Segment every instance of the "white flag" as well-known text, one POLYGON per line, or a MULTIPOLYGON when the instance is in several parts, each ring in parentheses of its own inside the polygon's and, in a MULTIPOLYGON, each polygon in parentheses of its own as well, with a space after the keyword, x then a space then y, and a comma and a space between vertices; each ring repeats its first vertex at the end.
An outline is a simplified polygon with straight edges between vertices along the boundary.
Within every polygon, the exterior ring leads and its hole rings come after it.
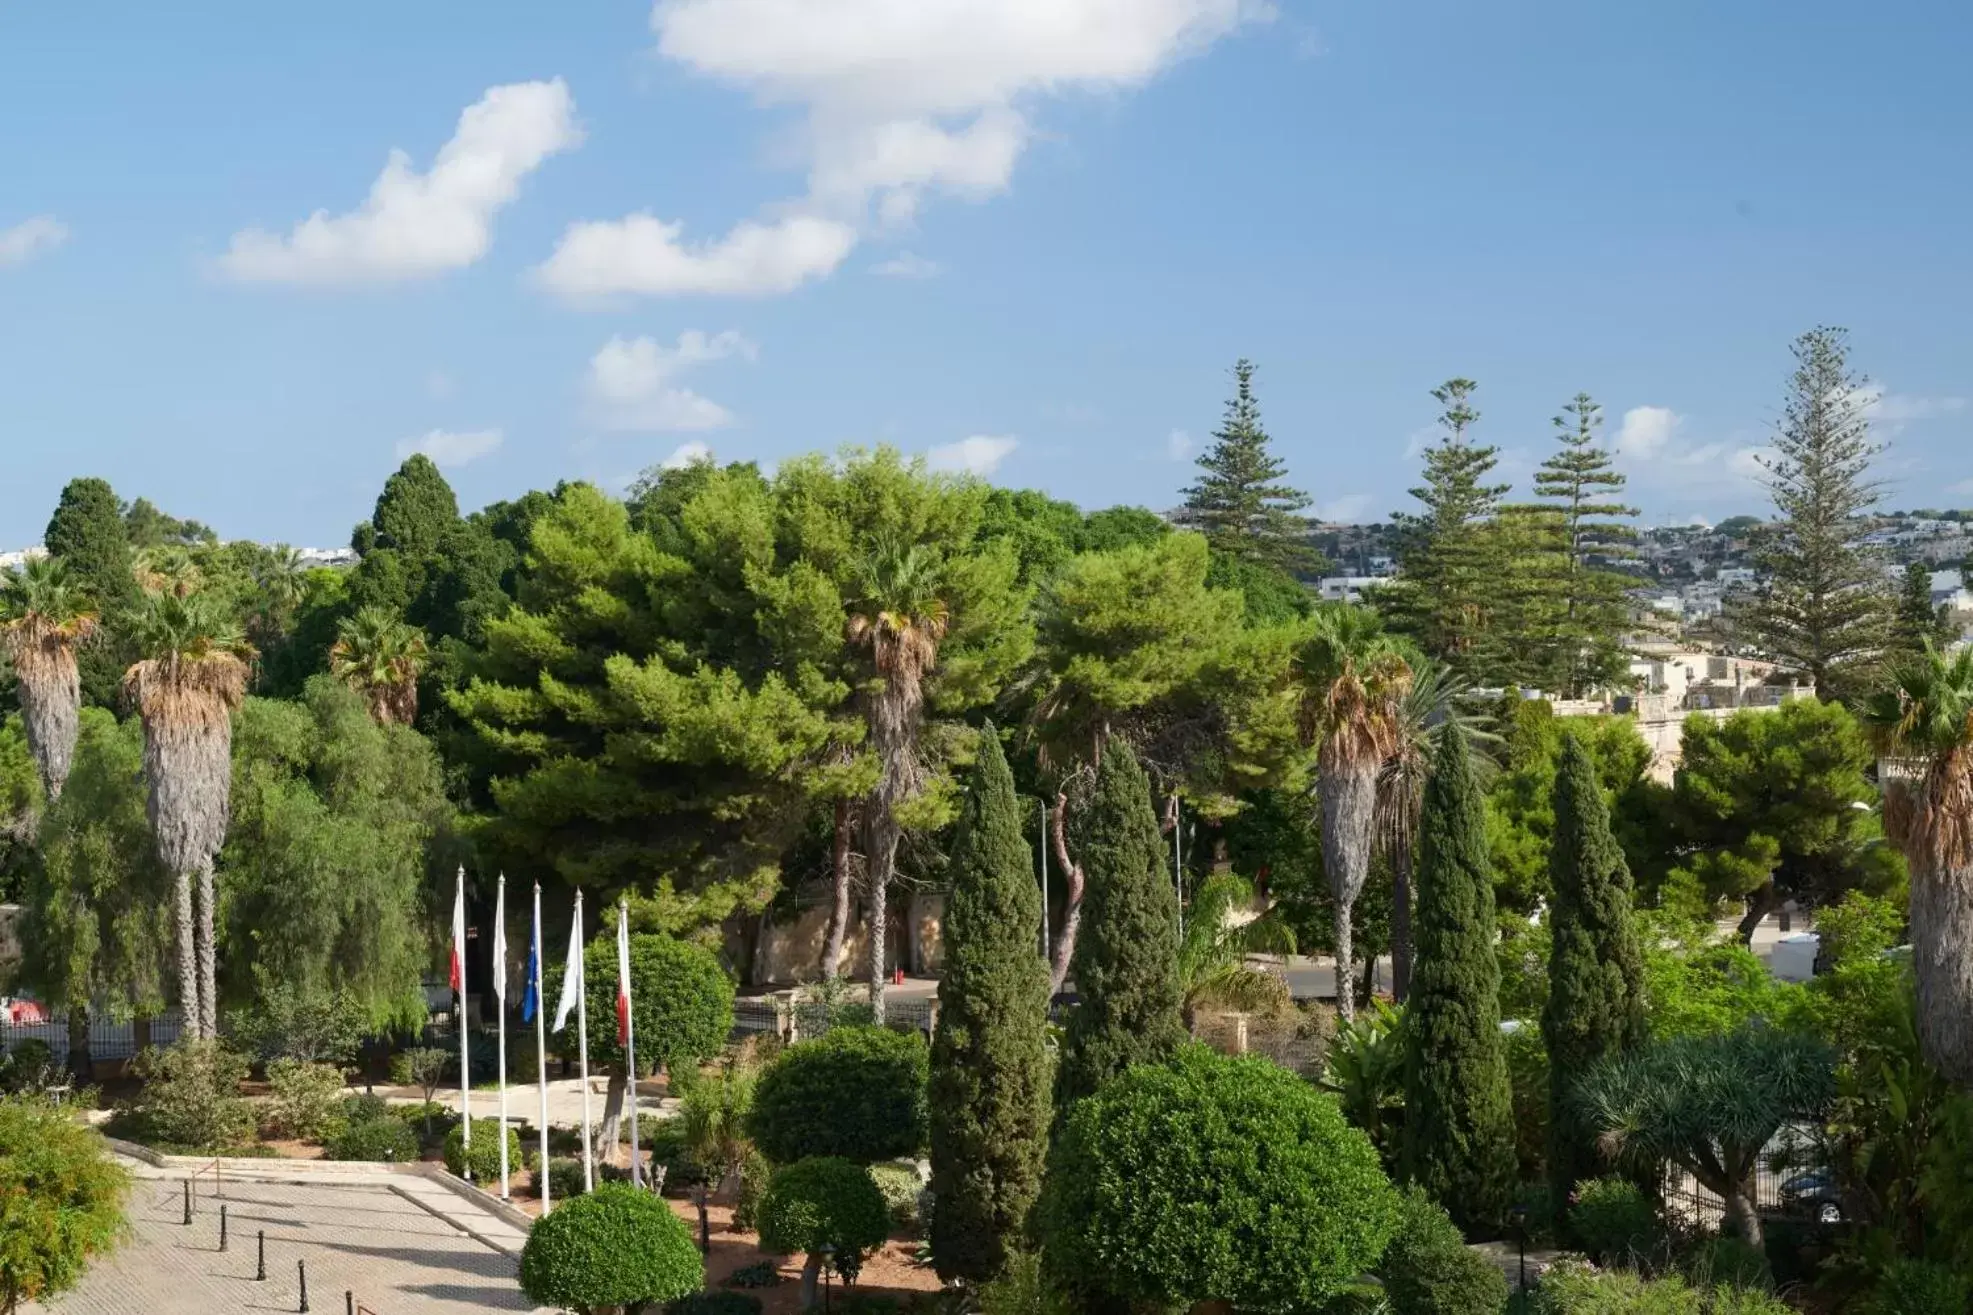
POLYGON ((578 912, 572 924, 564 977, 553 1028, 556 1033, 563 1032, 570 1016, 580 1005, 584 986, 584 951, 581 922, 578 903, 578 912))
POLYGON ((496 914, 492 942, 495 993, 504 1015, 507 993, 508 959, 504 897, 504 873, 499 879, 496 904, 496 914))

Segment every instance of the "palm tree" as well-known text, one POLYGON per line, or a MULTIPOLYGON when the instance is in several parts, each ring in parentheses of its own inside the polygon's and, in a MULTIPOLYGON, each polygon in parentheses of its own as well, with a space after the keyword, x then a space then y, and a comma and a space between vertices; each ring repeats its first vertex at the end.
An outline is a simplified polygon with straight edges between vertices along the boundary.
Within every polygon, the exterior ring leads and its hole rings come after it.
MULTIPOLYGON (((1392 941, 1394 999, 1402 1003, 1408 991, 1411 962, 1411 878, 1425 784, 1438 743, 1447 725, 1457 725, 1478 750, 1499 743, 1499 737, 1486 727, 1489 719, 1465 706, 1470 686, 1443 664, 1419 653, 1410 656, 1411 682, 1399 701, 1395 746, 1379 772, 1375 810, 1376 844, 1390 864, 1393 882, 1392 941)), ((1473 763, 1484 784, 1493 763, 1477 753, 1473 763)))
POLYGON ((214 859, 224 842, 230 817, 231 716, 245 693, 253 651, 234 622, 209 595, 165 593, 149 595, 132 616, 128 629, 136 652, 144 655, 125 672, 124 691, 143 719, 149 812, 160 859, 176 877, 181 1009, 191 1036, 208 1039, 216 1034, 214 859), (197 874, 199 903, 195 920, 193 877, 197 874))
POLYGON ((1401 703, 1413 677, 1399 641, 1385 632, 1377 615, 1365 607, 1341 604, 1320 608, 1298 662, 1302 688, 1302 726, 1305 740, 1317 745, 1317 780, 1322 812, 1322 845, 1325 869, 1334 901, 1337 1009, 1345 1021, 1354 1017, 1352 910, 1367 878, 1375 835, 1375 807, 1380 769, 1398 746, 1401 703))
POLYGON ((286 544, 277 544, 266 552, 255 565, 252 573, 260 605, 250 623, 257 633, 258 639, 263 645, 280 635, 308 592, 306 568, 298 550, 286 544))
POLYGON ((386 608, 371 605, 344 619, 338 624, 338 637, 329 651, 330 674, 366 698, 373 719, 384 725, 397 724, 408 725, 417 717, 417 681, 428 659, 428 649, 421 631, 398 618, 386 608))
POLYGON ((1249 963, 1250 956, 1295 953, 1295 934, 1274 907, 1244 922, 1236 916, 1253 905, 1256 889, 1246 878, 1227 872, 1211 875, 1193 895, 1179 948, 1178 967, 1183 996, 1182 1016, 1189 1031, 1201 1009, 1215 1007, 1245 1013, 1265 1012, 1288 1000, 1288 987, 1281 976, 1249 963))
POLYGON ((167 594, 183 598, 197 591, 202 583, 202 573, 188 550, 180 545, 168 544, 142 549, 133 562, 133 572, 140 587, 148 594, 167 594))
POLYGON ((0 577, 0 648, 14 665, 27 740, 50 801, 58 799, 68 776, 79 731, 80 688, 76 649, 96 633, 99 617, 70 578, 66 565, 57 558, 43 557, 28 560, 19 570, 0 577))
POLYGON ((1910 913, 1921 1044, 1926 1058, 1953 1082, 1973 1083, 1973 648, 1945 656, 1928 644, 1925 653, 1894 670, 1891 688, 1875 695, 1865 704, 1864 720, 1881 754, 1886 832, 1906 856, 1910 874, 1910 913))
POLYGON ((926 777, 917 742, 923 719, 925 677, 932 671, 950 620, 939 562, 924 545, 881 544, 861 563, 860 597, 848 618, 847 637, 851 645, 869 645, 877 678, 865 704, 871 740, 879 759, 880 777, 864 808, 870 885, 870 949, 871 1005, 881 1023, 887 935, 887 887, 893 874, 902 829, 896 810, 918 796, 926 777))

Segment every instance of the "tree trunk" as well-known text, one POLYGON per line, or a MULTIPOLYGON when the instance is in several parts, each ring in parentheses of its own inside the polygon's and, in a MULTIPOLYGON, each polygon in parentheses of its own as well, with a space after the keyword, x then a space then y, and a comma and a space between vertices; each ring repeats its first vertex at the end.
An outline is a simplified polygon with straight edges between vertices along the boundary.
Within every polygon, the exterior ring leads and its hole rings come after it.
POLYGON ((182 1038, 196 1039, 200 1036, 199 977, 197 957, 197 920, 191 872, 181 872, 176 875, 175 895, 178 949, 178 979, 181 1022, 180 1033, 182 1038))
POLYGON ((832 858, 832 909, 822 962, 822 975, 830 980, 841 974, 842 957, 852 905, 851 863, 853 818, 851 801, 844 799, 835 804, 832 858))
POLYGON ((1950 1080, 1961 1085, 1973 1085, 1973 864, 1941 871, 1923 862, 1911 863, 1910 914, 1914 970, 1917 984, 1919 1035, 1924 1056, 1950 1080))
POLYGON ((77 1085, 88 1085, 93 1079, 93 1060, 91 1042, 90 1011, 87 1000, 73 1002, 69 1005, 67 1020, 68 1048, 68 1067, 77 1085))
POLYGON ((216 977, 216 888, 213 860, 209 857, 201 866, 199 874, 200 896, 198 958, 200 981, 199 1011, 201 1037, 208 1040, 217 1036, 216 977))
POLYGON ((1402 1004, 1408 993, 1412 964, 1412 913, 1411 904, 1412 848, 1409 836, 1402 836, 1393 844, 1391 858, 1393 875, 1392 946, 1393 969, 1392 990, 1394 1002, 1402 1004))
POLYGON ((1764 1245, 1763 1227, 1757 1205, 1748 1184, 1742 1184, 1723 1198, 1723 1231, 1735 1232, 1752 1247, 1759 1249, 1764 1245))
POLYGON ((819 1251, 807 1253, 801 1276, 801 1305, 804 1310, 813 1309, 818 1303, 817 1294, 821 1269, 822 1257, 819 1251))
POLYGON ((870 990, 870 1003, 875 1022, 881 1026, 885 1019, 885 991, 888 968, 887 954, 888 924, 887 889, 888 879, 894 864, 899 829, 893 823, 880 829, 883 840, 872 846, 873 856, 868 918, 870 990), (883 852, 882 859, 876 858, 879 851, 883 852))
POLYGON ((627 1088, 627 1081, 619 1069, 610 1074, 604 1111, 595 1131, 592 1153, 598 1165, 612 1163, 621 1134, 627 1088))
POLYGON ((1070 971, 1078 932, 1085 881, 1084 869, 1071 858, 1066 842, 1067 794, 1060 793, 1050 817, 1050 841, 1056 857, 1058 870, 1065 875, 1067 885, 1062 922, 1056 938, 1051 969, 1050 997, 1061 992, 1070 971))
POLYGON ((1765 883, 1747 896, 1747 911, 1737 926, 1737 936, 1743 945, 1750 945, 1753 934, 1765 917, 1779 907, 1782 901, 1774 880, 1770 877, 1765 883))
POLYGON ((1325 869, 1335 907, 1336 990, 1338 1011, 1345 1022, 1354 1019, 1353 966, 1350 921, 1354 904, 1367 878, 1370 853, 1374 838, 1376 783, 1379 763, 1373 761, 1324 766, 1318 778, 1322 812, 1322 845, 1325 869))

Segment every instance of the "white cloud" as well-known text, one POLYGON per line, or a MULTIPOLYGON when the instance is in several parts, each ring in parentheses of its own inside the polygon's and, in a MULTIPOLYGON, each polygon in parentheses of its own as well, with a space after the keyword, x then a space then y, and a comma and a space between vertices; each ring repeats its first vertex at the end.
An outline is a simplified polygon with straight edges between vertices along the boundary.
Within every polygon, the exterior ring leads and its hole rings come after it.
POLYGON ((69 237, 69 231, 63 223, 48 214, 31 217, 9 228, 0 229, 0 267, 24 263, 63 245, 69 237))
POLYGON ((928 464, 933 470, 963 472, 983 476, 992 474, 1007 456, 1019 446, 1018 439, 1011 436, 973 435, 954 443, 932 448, 927 455, 928 464))
POLYGON ((713 460, 713 454, 709 445, 700 440, 689 440, 678 445, 668 457, 660 464, 663 469, 676 470, 713 460))
POLYGON ((1374 504, 1374 496, 1367 493, 1351 493, 1318 505, 1313 510, 1316 519, 1325 522, 1349 524, 1359 523, 1374 504))
POLYGON ((719 241, 688 246, 680 241, 683 224, 662 222, 645 213, 618 221, 571 223, 550 259, 535 272, 540 283, 563 296, 578 300, 606 298, 612 294, 757 296, 783 293, 839 267, 856 242, 856 231, 844 223, 812 216, 793 216, 771 224, 744 221, 719 241))
POLYGON ((1143 85, 1176 61, 1210 46, 1245 22, 1272 16, 1265 0, 749 0, 656 0, 650 19, 660 54, 685 68, 749 92, 765 107, 794 107, 801 116, 795 141, 808 171, 806 196, 780 207, 777 220, 745 220, 727 236, 696 248, 681 246, 679 225, 636 214, 617 222, 573 224, 539 274, 546 286, 565 295, 589 298, 620 292, 652 295, 777 293, 836 270, 866 228, 910 224, 926 196, 943 193, 976 200, 1004 191, 1035 129, 1036 101, 1073 92, 1119 92, 1143 85))
POLYGON ((1664 451, 1680 427, 1681 418, 1670 408, 1646 405, 1632 408, 1625 412, 1615 440, 1615 450, 1621 455, 1638 460, 1648 460, 1664 451))
POLYGON ((429 276, 473 264, 489 251, 493 216, 517 197, 521 181, 551 155, 576 147, 582 138, 568 86, 558 79, 493 87, 461 113, 454 136, 440 150, 428 173, 415 172, 408 153, 394 148, 362 207, 338 216, 319 209, 284 237, 256 228, 236 233, 220 264, 224 273, 243 281, 319 284, 386 281, 429 276))
POLYGON ((1870 382, 1850 390, 1850 398, 1860 406, 1871 426, 1883 436, 1893 436, 1911 423, 1931 420, 1964 412, 1969 404, 1967 398, 1955 396, 1930 396, 1890 393, 1880 383, 1870 382))
POLYGON ((907 251, 905 251, 873 267, 872 272, 885 277, 912 279, 926 279, 936 276, 941 270, 941 266, 936 262, 907 251))
POLYGON ((396 446, 397 457, 401 460, 417 452, 426 455, 437 465, 449 468, 463 466, 490 454, 498 449, 504 440, 500 429, 460 432, 433 429, 421 436, 400 440, 396 446))
POLYGON ((1167 434, 1165 446, 1167 458, 1173 461, 1183 460, 1192 450, 1193 440, 1189 433, 1182 429, 1173 429, 1167 434))
POLYGON ((675 346, 668 347, 649 337, 613 337, 591 359, 583 390, 594 421, 608 429, 629 432, 696 432, 722 428, 734 422, 733 414, 720 404, 678 384, 680 375, 698 366, 737 355, 752 360, 758 354, 754 344, 735 330, 711 336, 693 329, 680 334, 675 346))

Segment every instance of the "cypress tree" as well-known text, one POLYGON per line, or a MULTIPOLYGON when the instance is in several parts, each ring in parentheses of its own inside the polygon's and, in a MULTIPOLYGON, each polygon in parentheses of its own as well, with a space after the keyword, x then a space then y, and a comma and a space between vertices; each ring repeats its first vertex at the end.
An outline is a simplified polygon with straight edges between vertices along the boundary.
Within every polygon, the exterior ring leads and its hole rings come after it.
POLYGON ((1510 1084, 1499 1018, 1494 903, 1482 796, 1474 779, 1465 734, 1451 727, 1442 738, 1423 799, 1418 867, 1415 963, 1406 1015, 1404 1171, 1467 1229, 1496 1226, 1505 1218, 1516 1174, 1510 1084))
POLYGON ((1549 966, 1549 994, 1542 1018, 1543 1035, 1550 1062, 1549 1122, 1547 1156, 1552 1200, 1559 1209, 1579 1180, 1594 1176, 1600 1163, 1593 1144, 1596 1130, 1584 1127, 1574 1113, 1573 1087, 1598 1061, 1642 1043, 1646 1026, 1642 988, 1642 955, 1631 925, 1631 879, 1622 851, 1611 834, 1608 812, 1589 753, 1573 734, 1565 736, 1553 796, 1554 826, 1550 868, 1553 896, 1550 916, 1553 944, 1549 966))
POLYGON ((1072 975, 1080 1000, 1066 1027, 1056 1086, 1057 1115, 1132 1065, 1165 1061, 1184 1039, 1177 961, 1176 898, 1151 802, 1149 781, 1127 744, 1112 739, 1098 768, 1094 796, 1085 812, 1081 851, 1086 880, 1081 927, 1072 962, 1072 975))
POLYGON ((940 1279, 983 1283, 998 1275, 1039 1191, 1049 1121, 1048 1060, 1045 1041, 1049 995, 1049 970, 1040 955, 1041 901, 1012 774, 990 725, 962 805, 949 866, 952 882, 944 919, 945 967, 939 987, 939 1016, 932 1049, 929 1093, 931 1181, 937 1208, 932 1215, 931 1250, 940 1279))
POLYGON ((421 558, 436 550, 443 536, 460 519, 456 496, 434 462, 421 453, 411 455, 387 480, 373 511, 376 547, 395 549, 410 558, 421 558))
POLYGON ((1286 465, 1272 453, 1252 385, 1255 366, 1243 358, 1234 367, 1236 395, 1228 402, 1221 427, 1213 433, 1214 445, 1196 461, 1203 473, 1186 491, 1180 521, 1203 532, 1215 551, 1237 560, 1270 566, 1289 573, 1320 571, 1324 560, 1308 543, 1309 521, 1298 513, 1310 505, 1308 494, 1285 483, 1286 465))
POLYGON ((119 639, 116 629, 125 613, 138 601, 139 592, 132 569, 132 554, 122 506, 110 483, 100 478, 79 478, 69 481, 44 532, 43 543, 50 555, 62 561, 86 598, 96 607, 104 623, 104 635, 78 653, 78 672, 84 703, 114 708, 119 703, 118 687, 131 655, 119 639))

